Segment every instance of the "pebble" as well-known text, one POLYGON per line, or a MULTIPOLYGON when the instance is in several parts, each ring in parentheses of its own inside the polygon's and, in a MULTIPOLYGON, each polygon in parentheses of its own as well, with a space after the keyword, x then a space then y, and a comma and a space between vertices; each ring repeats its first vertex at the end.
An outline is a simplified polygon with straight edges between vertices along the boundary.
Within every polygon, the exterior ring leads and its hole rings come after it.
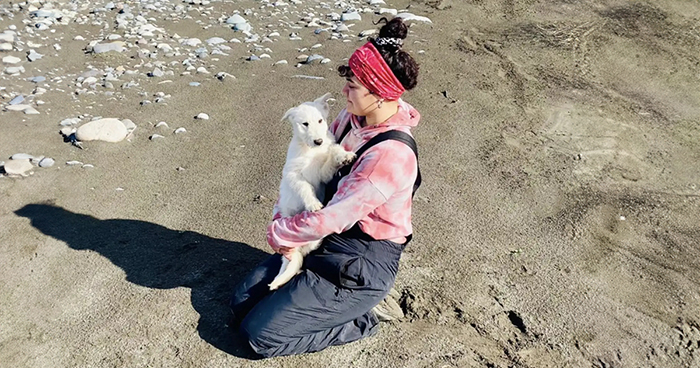
POLYGON ((234 15, 230 17, 226 20, 226 24, 234 24, 232 25, 246 23, 248 22, 241 16, 237 14, 234 14, 234 15))
POLYGON ((149 73, 149 77, 161 77, 165 75, 165 74, 161 69, 157 68, 156 68, 152 71, 154 72, 149 73))
POLYGON ((204 120, 209 120, 210 118, 208 114, 204 113, 199 113, 196 117, 195 115, 195 119, 204 120))
POLYGON ((92 52, 96 54, 99 54, 113 51, 117 52, 121 52, 125 51, 124 42, 120 41, 116 41, 111 43, 101 44, 100 43, 96 44, 92 47, 92 52))
POLYGON ((6 67, 5 69, 5 73, 8 74, 18 74, 23 72, 26 70, 21 66, 17 66, 19 67, 6 67))
POLYGON ((191 82, 190 81, 189 86, 193 86, 196 87, 201 85, 201 83, 197 82, 191 82))
POLYGON ((39 167, 50 167, 54 165, 55 164, 55 160, 51 158, 44 158, 40 160, 38 164, 39 167))
POLYGON ((412 13, 404 12, 406 13, 400 13, 395 16, 401 18, 405 21, 417 21, 429 23, 433 23, 432 22, 429 18, 422 16, 418 16, 412 13))
POLYGON ((23 110, 24 114, 31 115, 35 115, 40 114, 39 111, 38 111, 32 107, 29 107, 23 110))
POLYGON ((67 127, 72 126, 77 124, 80 120, 79 118, 68 118, 63 120, 58 124, 61 126, 67 127))
POLYGON ((11 43, 0 43, 0 51, 12 51, 13 49, 13 47, 11 43))
POLYGON ((81 165, 82 167, 83 163, 81 162, 76 160, 66 161, 66 165, 71 166, 76 166, 81 165))
POLYGON ((187 132, 185 128, 183 127, 179 127, 181 128, 177 128, 174 132, 174 134, 178 134, 187 132))
POLYGON ((361 17, 359 13, 355 11, 352 12, 344 13, 343 13, 340 18, 340 20, 344 22, 346 21, 350 21, 354 20, 359 21, 361 20, 361 17))
POLYGON ((92 121, 80 126, 76 132, 76 138, 80 141, 90 141, 97 140, 109 142, 118 142, 123 140, 127 136, 128 132, 125 125, 120 120, 113 118, 106 118, 92 121))
POLYGON ((160 122, 155 125, 155 128, 163 127, 167 128, 169 127, 167 123, 163 121, 160 122))
POLYGON ((226 40, 220 37, 214 37, 207 39, 205 42, 210 45, 216 45, 227 42, 226 40))
POLYGON ((17 160, 10 160, 6 162, 3 167, 6 174, 11 175, 16 175, 27 176, 26 173, 34 168, 34 167, 30 161, 30 159, 19 159, 17 160))
POLYGON ((2 58, 2 62, 6 64, 17 64, 22 61, 20 60, 22 59, 12 56, 6 56, 2 58))
POLYGON ((30 78, 28 80, 34 83, 40 83, 46 81, 46 78, 42 76, 38 76, 30 78))
POLYGON ((148 138, 152 141, 159 138, 166 138, 162 135, 158 134, 153 134, 148 138))
POLYGON ((18 105, 22 103, 25 99, 23 95, 19 95, 15 97, 9 102, 9 105, 18 105))
POLYGON ((14 42, 14 35, 10 33, 4 32, 2 33, 0 33, 0 42, 6 43, 10 43, 10 44, 14 42))
POLYGON ((305 61, 304 63, 307 64, 311 64, 315 61, 318 60, 322 60, 325 58, 322 56, 317 54, 313 54, 309 56, 308 56, 305 61))
POLYGON ((31 160, 35 159, 35 156, 29 154, 23 153, 15 153, 17 154, 13 154, 10 158, 12 160, 22 160, 26 159, 31 160))

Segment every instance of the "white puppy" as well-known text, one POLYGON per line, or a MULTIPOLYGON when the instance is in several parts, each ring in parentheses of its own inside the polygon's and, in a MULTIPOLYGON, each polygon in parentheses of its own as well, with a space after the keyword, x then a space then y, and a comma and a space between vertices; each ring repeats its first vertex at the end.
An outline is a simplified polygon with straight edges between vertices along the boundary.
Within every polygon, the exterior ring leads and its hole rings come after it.
MULTIPOLYGON (((334 136, 329 131, 327 121, 329 107, 327 102, 332 94, 328 93, 313 101, 304 103, 287 111, 282 119, 291 123, 293 130, 293 136, 289 146, 280 187, 278 207, 282 217, 292 216, 303 211, 317 211, 323 207, 321 200, 324 196, 325 184, 330 181, 339 168, 352 162, 355 158, 355 154, 344 150, 335 140, 334 136)), ((317 249, 322 241, 315 241, 294 249, 290 260, 282 256, 283 262, 279 273, 273 281, 269 284, 270 290, 275 290, 287 282, 300 271, 303 263, 303 257, 313 250, 317 249)))

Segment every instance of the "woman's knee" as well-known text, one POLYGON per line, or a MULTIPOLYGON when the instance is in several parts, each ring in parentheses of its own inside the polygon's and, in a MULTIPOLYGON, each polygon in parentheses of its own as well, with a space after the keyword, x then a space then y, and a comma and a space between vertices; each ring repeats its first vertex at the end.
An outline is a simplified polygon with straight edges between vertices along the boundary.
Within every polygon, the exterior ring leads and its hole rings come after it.
POLYGON ((282 348, 284 344, 279 341, 279 337, 269 331, 261 321, 256 321, 252 318, 245 318, 242 322, 239 330, 254 352, 266 358, 277 356, 282 348))

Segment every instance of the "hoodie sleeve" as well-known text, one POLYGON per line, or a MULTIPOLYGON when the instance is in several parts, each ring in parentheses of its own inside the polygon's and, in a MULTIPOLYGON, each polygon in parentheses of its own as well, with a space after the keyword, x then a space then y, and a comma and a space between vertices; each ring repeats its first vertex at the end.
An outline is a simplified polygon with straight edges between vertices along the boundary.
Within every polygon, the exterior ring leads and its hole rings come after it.
POLYGON ((407 186, 407 177, 411 178, 411 173, 405 173, 402 169, 416 165, 414 153, 401 142, 388 142, 370 149, 365 153, 347 177, 342 180, 337 192, 327 206, 316 212, 302 212, 292 217, 280 218, 270 223, 267 229, 267 240, 269 245, 276 250, 280 247, 296 247, 304 245, 309 242, 323 239, 327 235, 344 232, 383 204, 397 191, 403 189, 407 186))

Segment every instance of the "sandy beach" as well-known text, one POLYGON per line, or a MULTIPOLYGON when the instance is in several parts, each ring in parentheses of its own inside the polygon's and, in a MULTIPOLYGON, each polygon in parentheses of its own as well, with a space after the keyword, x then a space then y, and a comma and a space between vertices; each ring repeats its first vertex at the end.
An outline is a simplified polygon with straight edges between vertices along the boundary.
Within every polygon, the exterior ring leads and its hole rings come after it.
POLYGON ((0 2, 0 161, 8 168, 0 178, 0 367, 431 367, 559 368, 564 367, 700 367, 700 4, 694 1, 532 0, 284 0, 82 0, 36 1, 0 2), (423 183, 414 200, 414 239, 403 253, 396 285, 406 318, 382 325, 376 337, 302 356, 257 360, 238 335, 225 326, 230 290, 247 272, 273 252, 264 240, 292 130, 280 119, 288 108, 331 92, 337 100, 330 109, 333 118, 345 104, 336 70, 375 28, 374 21, 400 13, 411 27, 404 46, 422 66, 418 86, 403 97, 423 114, 414 133, 419 146, 423 183), (104 118, 132 121, 137 128, 120 142, 84 141, 80 149, 58 133, 104 118))

